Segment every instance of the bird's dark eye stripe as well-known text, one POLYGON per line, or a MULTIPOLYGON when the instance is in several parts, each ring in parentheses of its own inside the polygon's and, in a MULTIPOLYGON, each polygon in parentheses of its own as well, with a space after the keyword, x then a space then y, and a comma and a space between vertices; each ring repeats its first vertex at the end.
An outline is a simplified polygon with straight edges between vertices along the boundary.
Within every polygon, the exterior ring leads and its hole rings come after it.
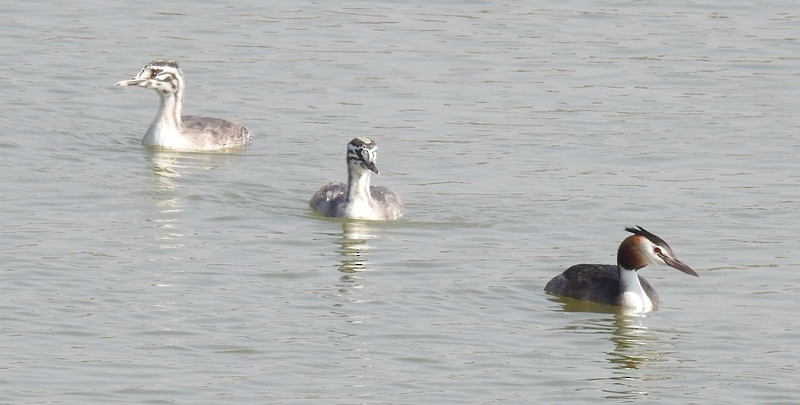
POLYGON ((172 81, 176 80, 176 76, 174 73, 168 72, 160 72, 152 76, 164 81, 172 81))
POLYGON ((348 157, 353 158, 353 159, 362 161, 366 160, 365 157, 365 150, 361 149, 357 150, 354 150, 352 153, 348 154, 348 157))

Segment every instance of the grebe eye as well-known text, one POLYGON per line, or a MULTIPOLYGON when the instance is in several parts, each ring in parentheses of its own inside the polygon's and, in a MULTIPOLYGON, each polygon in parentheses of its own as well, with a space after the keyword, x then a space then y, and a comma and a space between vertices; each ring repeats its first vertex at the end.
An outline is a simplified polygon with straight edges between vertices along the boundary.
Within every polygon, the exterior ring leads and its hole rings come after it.
POLYGON ((662 251, 660 247, 655 247, 654 249, 654 253, 659 255, 662 254, 662 251))

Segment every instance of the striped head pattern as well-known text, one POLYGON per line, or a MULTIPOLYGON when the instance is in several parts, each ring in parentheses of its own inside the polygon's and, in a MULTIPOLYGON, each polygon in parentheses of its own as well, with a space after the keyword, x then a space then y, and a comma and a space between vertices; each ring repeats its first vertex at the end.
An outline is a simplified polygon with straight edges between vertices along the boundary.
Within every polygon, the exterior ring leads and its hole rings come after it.
POLYGON ((149 63, 134 77, 128 80, 123 80, 116 83, 115 86, 138 86, 146 88, 150 88, 163 95, 172 94, 176 93, 183 87, 184 76, 176 61, 172 60, 157 60, 149 63))
POLYGON ((347 158, 348 164, 354 164, 378 174, 379 172, 376 165, 377 155, 377 146, 370 138, 359 138, 357 137, 349 142, 347 148, 347 158))

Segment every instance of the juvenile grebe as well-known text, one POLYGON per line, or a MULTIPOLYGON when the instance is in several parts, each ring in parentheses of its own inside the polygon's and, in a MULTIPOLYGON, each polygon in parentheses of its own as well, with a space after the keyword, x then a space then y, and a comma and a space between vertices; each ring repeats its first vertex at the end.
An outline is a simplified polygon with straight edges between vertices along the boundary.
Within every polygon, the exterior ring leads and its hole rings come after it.
POLYGON ((574 265, 548 282, 544 290, 550 294, 608 305, 620 306, 636 312, 646 312, 657 309, 659 305, 658 295, 646 280, 637 274, 638 270, 650 264, 665 264, 686 273, 698 277, 698 273, 677 259, 669 246, 665 241, 641 227, 626 227, 625 230, 634 234, 621 241, 617 256, 617 265, 583 264, 574 265))
POLYGON ((172 60, 157 60, 149 63, 132 79, 119 81, 114 86, 138 86, 155 90, 160 96, 160 108, 155 118, 149 127, 142 141, 144 145, 161 147, 170 149, 206 151, 241 147, 251 139, 251 135, 245 127, 236 123, 222 119, 196 116, 181 116, 185 82, 184 75, 176 62, 172 60))
POLYGON ((309 205, 315 211, 326 217, 338 217, 354 219, 383 220, 391 220, 399 218, 403 213, 404 207, 400 197, 390 189, 380 186, 370 186, 371 173, 379 173, 376 163, 377 145, 369 139, 363 138, 355 138, 347 144, 348 183, 344 184, 337 182, 329 183, 318 190, 311 199, 309 205))

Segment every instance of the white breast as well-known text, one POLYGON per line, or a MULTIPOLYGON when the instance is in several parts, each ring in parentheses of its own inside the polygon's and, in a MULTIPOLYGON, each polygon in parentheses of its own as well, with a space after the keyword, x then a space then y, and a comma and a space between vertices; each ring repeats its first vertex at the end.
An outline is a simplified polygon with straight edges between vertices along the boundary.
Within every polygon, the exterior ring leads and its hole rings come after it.
POLYGON ((635 291, 626 291, 620 294, 619 299, 619 305, 628 310, 631 310, 637 312, 648 312, 653 310, 653 304, 642 289, 641 294, 635 291))
POLYGON ((374 209, 371 205, 369 201, 359 200, 352 201, 347 208, 345 217, 355 219, 377 220, 382 219, 374 209))

